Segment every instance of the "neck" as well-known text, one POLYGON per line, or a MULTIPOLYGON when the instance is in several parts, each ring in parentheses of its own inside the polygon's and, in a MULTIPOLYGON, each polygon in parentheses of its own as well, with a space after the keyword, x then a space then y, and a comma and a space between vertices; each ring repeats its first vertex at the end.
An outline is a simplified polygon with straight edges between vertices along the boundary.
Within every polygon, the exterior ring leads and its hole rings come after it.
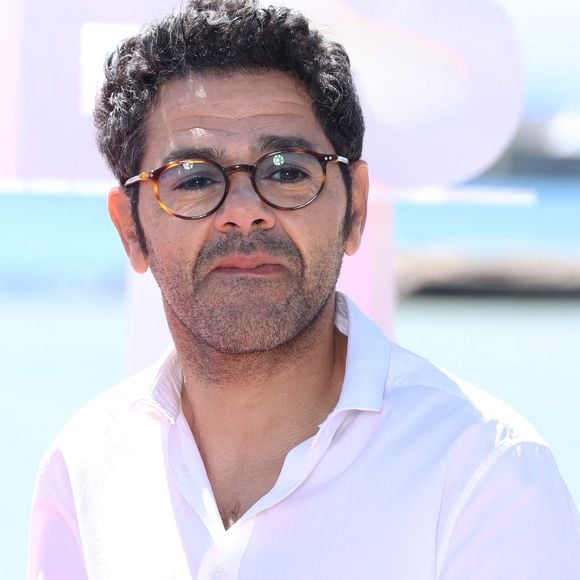
POLYGON ((334 328, 334 297, 332 297, 314 322, 290 343, 265 352, 233 355, 219 352, 196 340, 174 321, 169 319, 184 377, 184 388, 182 394, 184 413, 200 446, 211 440, 219 441, 221 446, 229 444, 240 449, 256 449, 259 441, 292 440, 297 443, 312 435, 318 426, 335 406, 341 390, 346 354, 346 338, 334 328))

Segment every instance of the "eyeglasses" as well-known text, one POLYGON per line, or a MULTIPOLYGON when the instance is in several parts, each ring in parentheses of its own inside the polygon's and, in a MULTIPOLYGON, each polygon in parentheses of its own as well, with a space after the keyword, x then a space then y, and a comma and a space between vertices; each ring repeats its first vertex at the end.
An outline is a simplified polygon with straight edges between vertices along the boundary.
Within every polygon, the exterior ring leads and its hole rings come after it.
POLYGON ((325 186, 327 164, 335 162, 349 164, 348 158, 333 154, 322 154, 303 148, 292 148, 269 153, 261 157, 253 164, 240 164, 224 167, 213 161, 204 159, 190 159, 171 162, 150 172, 143 172, 127 180, 124 185, 129 186, 141 181, 152 181, 155 195, 159 204, 166 212, 175 217, 190 220, 203 218, 215 212, 223 203, 228 193, 231 174, 240 171, 249 172, 254 189, 262 201, 273 208, 281 210, 295 210, 309 205, 319 196, 325 186))

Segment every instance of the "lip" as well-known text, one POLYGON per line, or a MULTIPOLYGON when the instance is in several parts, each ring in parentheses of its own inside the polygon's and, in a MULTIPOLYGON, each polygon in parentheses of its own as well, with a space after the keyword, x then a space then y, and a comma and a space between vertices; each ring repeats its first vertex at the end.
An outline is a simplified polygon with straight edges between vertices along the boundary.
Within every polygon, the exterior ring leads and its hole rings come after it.
POLYGON ((261 254, 255 254, 253 255, 232 255, 217 261, 212 271, 214 273, 237 275, 256 275, 260 276, 276 274, 286 269, 277 259, 272 256, 261 254))

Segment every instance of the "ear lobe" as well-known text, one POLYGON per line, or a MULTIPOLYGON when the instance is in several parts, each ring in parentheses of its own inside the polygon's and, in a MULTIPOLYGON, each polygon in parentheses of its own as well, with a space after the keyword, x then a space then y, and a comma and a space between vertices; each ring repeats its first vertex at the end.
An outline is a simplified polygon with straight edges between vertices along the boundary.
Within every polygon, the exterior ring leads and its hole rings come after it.
POLYGON ((126 192, 122 187, 118 186, 111 190, 108 197, 108 210, 112 221, 117 231, 134 270, 139 273, 143 273, 147 271, 148 267, 148 261, 141 248, 131 212, 131 206, 129 197, 126 192))
POLYGON ((352 180, 352 214, 351 227, 345 242, 345 254, 352 255, 358 250, 366 223, 369 186, 368 166, 365 161, 359 160, 350 165, 350 169, 352 180))

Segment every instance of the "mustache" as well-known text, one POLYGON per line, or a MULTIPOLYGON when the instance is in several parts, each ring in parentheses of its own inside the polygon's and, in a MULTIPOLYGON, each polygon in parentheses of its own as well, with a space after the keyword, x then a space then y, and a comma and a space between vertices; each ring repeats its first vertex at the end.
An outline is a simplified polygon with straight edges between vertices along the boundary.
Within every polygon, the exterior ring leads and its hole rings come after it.
POLYGON ((303 262, 301 254, 289 238, 261 230, 256 230, 246 235, 240 232, 232 232, 225 237, 206 244, 199 253, 194 268, 204 269, 217 259, 235 254, 250 255, 256 253, 265 253, 284 260, 292 265, 302 268, 303 262))

